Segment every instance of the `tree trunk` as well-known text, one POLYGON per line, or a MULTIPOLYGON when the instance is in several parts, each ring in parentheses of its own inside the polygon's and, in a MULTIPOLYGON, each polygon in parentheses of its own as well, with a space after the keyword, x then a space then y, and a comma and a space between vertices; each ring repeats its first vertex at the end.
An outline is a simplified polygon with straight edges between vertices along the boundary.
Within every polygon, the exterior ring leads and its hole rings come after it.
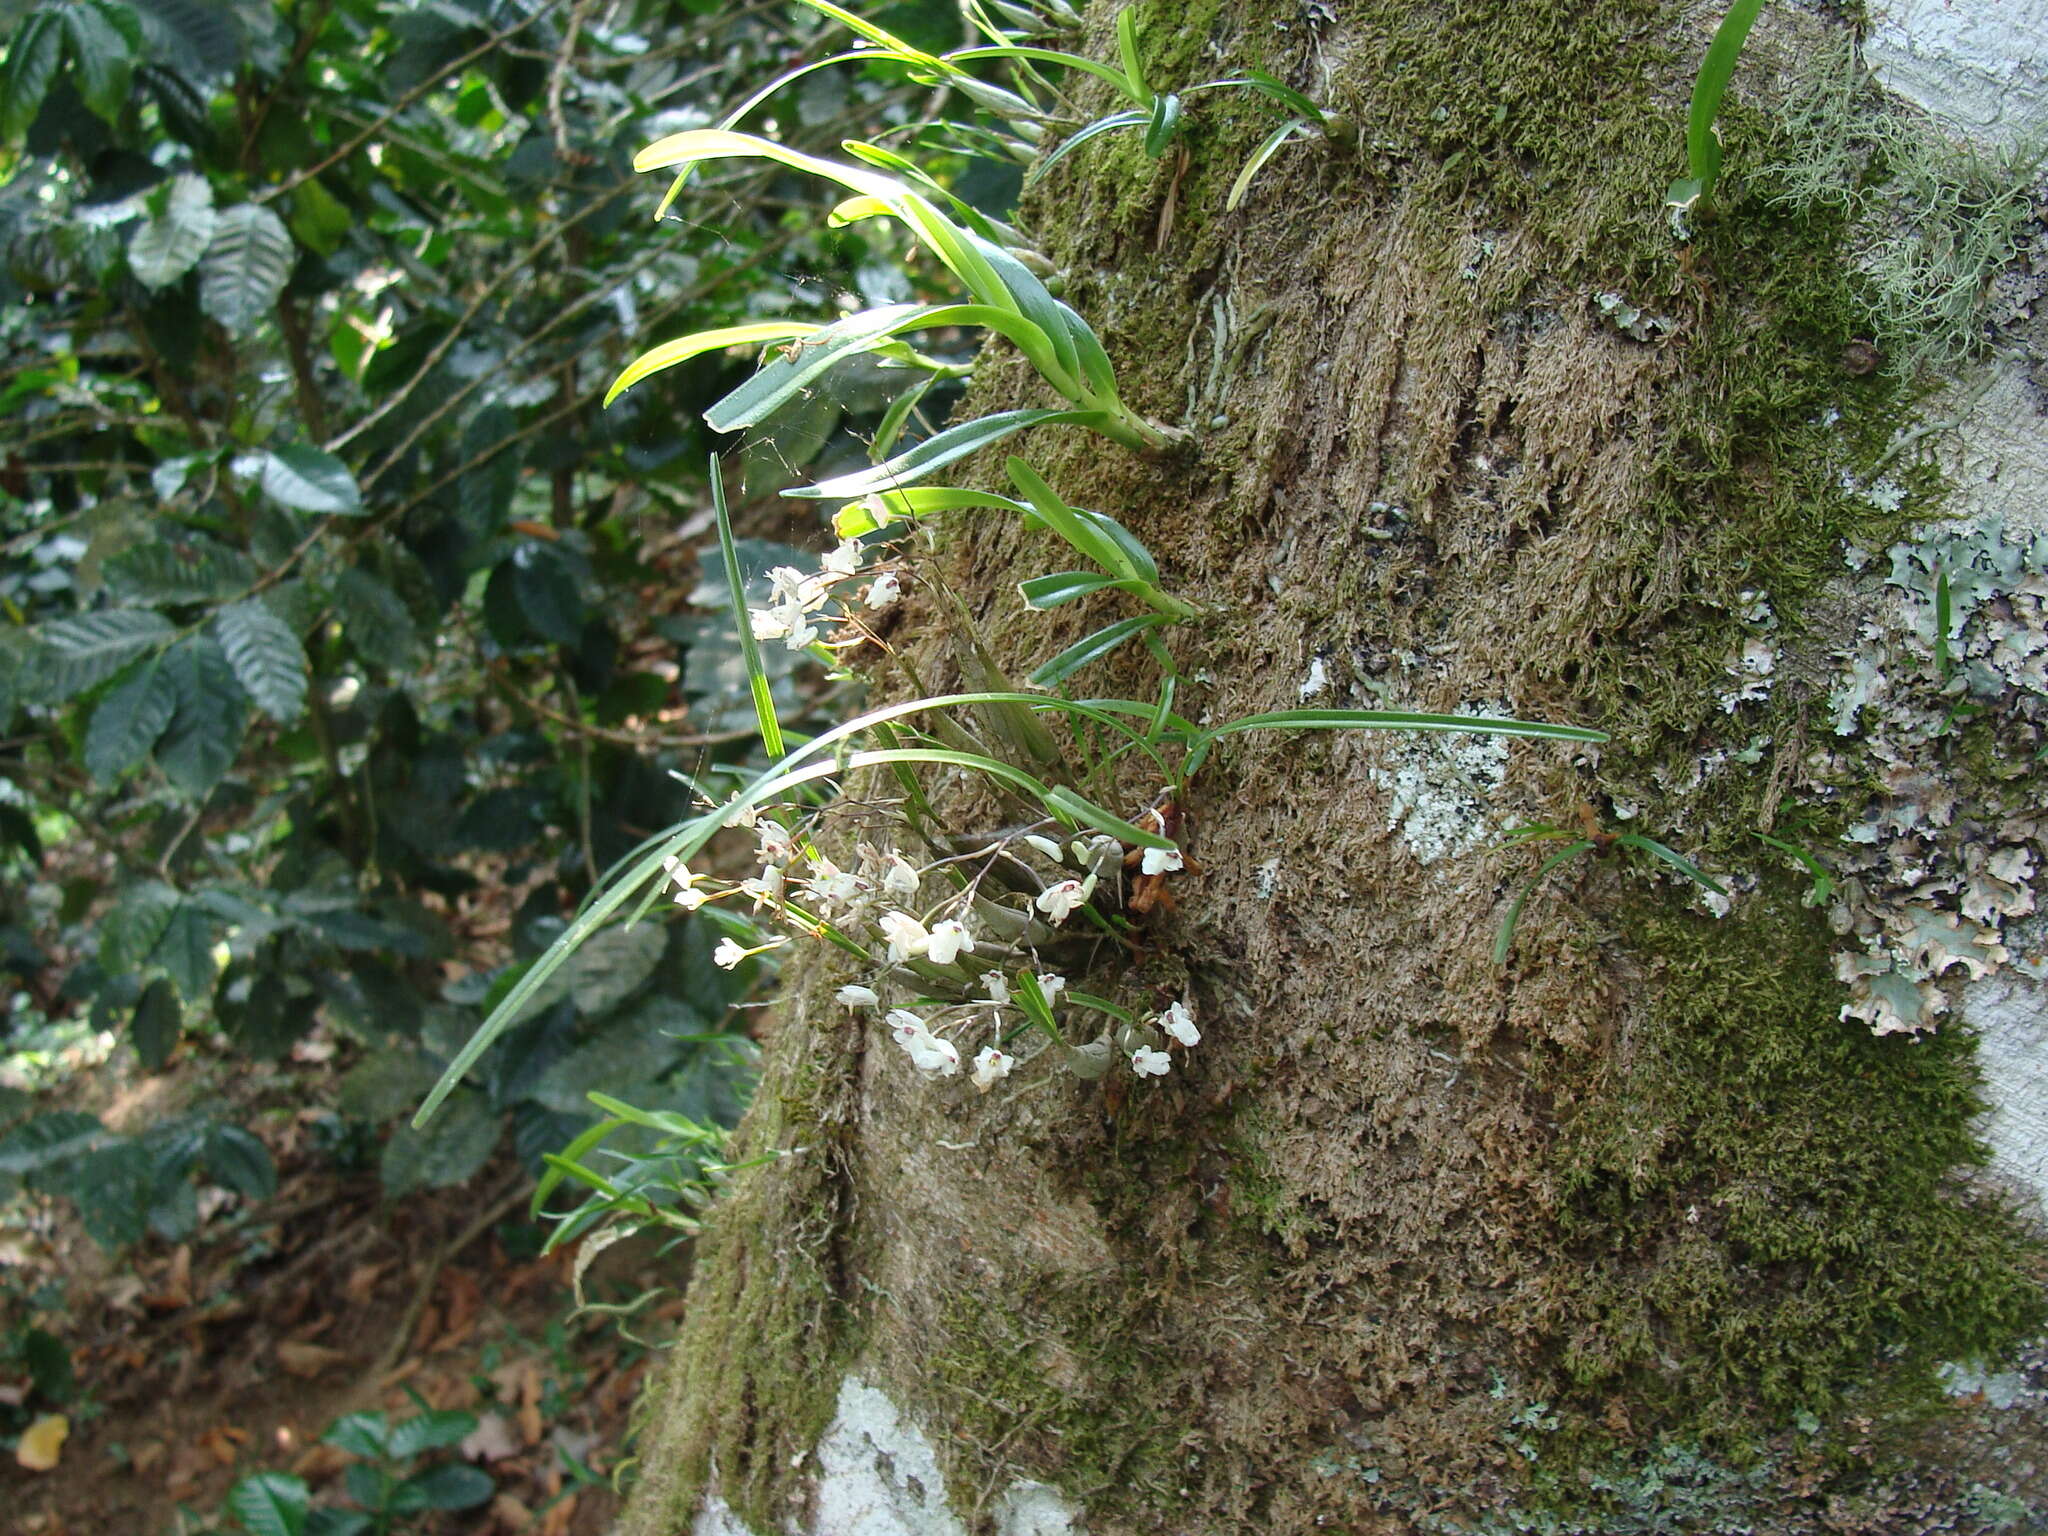
MULTIPOLYGON (((1186 147, 1149 161, 1133 135, 1106 136, 1062 163, 1023 211, 1143 413, 1190 430, 1186 448, 1149 460, 1076 432, 1040 431, 1025 451, 1067 500, 1120 517, 1206 616, 1171 631, 1190 718, 1319 705, 1511 713, 1605 728, 1604 749, 1467 737, 1245 734, 1221 744, 1189 793, 1191 871, 1134 953, 1072 980, 1140 1009, 1187 997, 1203 1035, 1164 1078, 1019 1076, 988 1095, 919 1080, 880 1028, 834 1005, 830 955, 793 964, 739 1155, 786 1154, 744 1177, 701 1241, 680 1341, 643 1414, 629 1532, 956 1532, 1980 1529, 2043 1498, 2041 1392, 2009 1354, 2039 1321, 2043 1264, 2029 1213, 1977 1175, 1978 1064, 1950 1003, 1948 959, 1843 986, 1841 954, 1878 954, 1902 888, 1841 833, 1895 812, 1915 770, 1978 812, 2023 817, 2040 779, 2008 771, 2037 705, 2007 696, 1901 759, 1861 717, 1840 730, 1844 669, 1912 641, 1880 620, 1885 559, 1856 576, 1844 550, 1883 551, 1940 510, 1935 433, 1897 445, 1929 408, 1894 356, 1924 338, 1880 317, 1840 205, 1774 202, 1768 162, 1811 150, 1779 110, 1841 45, 1834 23, 1768 11, 1723 110, 1724 183, 1678 240, 1661 199, 1684 165, 1684 99, 1719 9, 1583 0, 1195 0, 1139 7, 1149 74, 1162 85, 1266 68, 1340 113, 1328 137, 1283 149, 1235 213, 1222 206, 1247 153, 1278 119, 1249 93, 1192 96, 1186 147), (1503 845, 1506 828, 1542 821, 1592 841, 1528 896, 1504 966, 1491 953, 1510 904, 1558 841, 1503 845), (1936 1407, 1939 1364, 1960 1361, 2035 1405, 1936 1407), (1878 982, 1951 1027, 1874 1034, 1878 982), (1725 907, 1626 832, 1691 856, 1731 892, 1725 907), (1820 901, 1805 865, 1756 834, 1808 850, 1838 877, 1820 901)), ((948 525, 936 562, 1014 675, 1123 611, 1108 600, 1024 613, 1013 583, 1051 568, 1046 536, 1004 521, 948 525)), ((1914 896, 1998 987, 2022 988, 2023 935, 1914 896)), ((943 609, 922 603, 909 650, 933 692, 959 682, 943 609)), ((972 398, 979 410, 1043 402, 1035 376, 992 346, 972 398)), ((1947 681, 1933 652, 1897 661, 1887 699, 1947 681)), ((1088 689, 1144 692, 1138 657, 1088 689)), ((1998 611, 2038 628, 2040 587, 1998 611)), ((2040 824, 1998 833, 2038 863, 2040 824)), ((1965 856, 1925 827, 1924 863, 1965 856)))

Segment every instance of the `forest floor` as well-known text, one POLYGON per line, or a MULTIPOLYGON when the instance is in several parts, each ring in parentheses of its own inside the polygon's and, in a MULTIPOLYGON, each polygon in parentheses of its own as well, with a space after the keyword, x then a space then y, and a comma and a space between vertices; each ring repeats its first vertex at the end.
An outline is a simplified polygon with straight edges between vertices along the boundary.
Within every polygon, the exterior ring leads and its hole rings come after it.
MULTIPOLYGON (((0 1527, 27 1536, 153 1536, 234 1528, 219 1512, 234 1482, 256 1471, 292 1472, 312 1487, 314 1505, 347 1505, 343 1475, 354 1458, 320 1440, 330 1423, 348 1412, 383 1409, 395 1423, 428 1408, 467 1410, 477 1430, 451 1453, 481 1467, 497 1484, 491 1501, 461 1512, 407 1516, 394 1530, 516 1536, 597 1536, 618 1506, 611 1487, 629 1412, 654 1355, 630 1335, 669 1330, 678 1302, 664 1291, 627 1320, 599 1312, 573 1317, 572 1250, 539 1256, 544 1229, 526 1217, 530 1177, 501 1157, 469 1184, 386 1201, 374 1166, 353 1165, 319 1142, 319 1110, 276 1108, 288 1080, 297 1103, 307 1103, 305 1074, 325 1075, 317 1033, 290 1070, 256 1078, 250 1119, 279 1166, 276 1195, 248 1205, 222 1189, 200 1190, 201 1223, 191 1240, 173 1245, 152 1237, 117 1256, 98 1249, 62 1202, 16 1202, 0 1225, 0 1292, 8 1301, 7 1329, 38 1325, 68 1346, 75 1385, 63 1407, 71 1427, 56 1467, 32 1472, 8 1456, 0 1466, 0 1527)), ((77 1107, 98 1111, 112 1129, 148 1123, 206 1064, 181 1060, 166 1077, 122 1080, 121 1053, 78 1078, 77 1107)), ((657 1286, 654 1251, 631 1241, 609 1249, 584 1279, 590 1300, 627 1301, 657 1286)), ((0 1369, 0 1408, 18 1408, 30 1390, 0 1369)), ((234 1098, 251 1096, 244 1062, 234 1098)))

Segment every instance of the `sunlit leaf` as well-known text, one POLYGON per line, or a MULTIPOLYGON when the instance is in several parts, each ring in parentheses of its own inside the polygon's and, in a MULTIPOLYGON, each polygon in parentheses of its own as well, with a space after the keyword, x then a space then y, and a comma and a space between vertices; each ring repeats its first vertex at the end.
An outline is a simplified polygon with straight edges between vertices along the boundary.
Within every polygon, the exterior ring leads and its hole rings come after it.
POLYGON ((180 279, 197 264, 210 245, 217 225, 210 184, 202 177, 185 172, 173 178, 162 197, 162 208, 155 208, 156 198, 151 198, 152 210, 139 224, 128 246, 128 266, 139 282, 152 289, 161 288, 180 279))
POLYGON ((203 310, 233 334, 247 331, 270 313, 282 292, 296 257, 293 242, 283 223, 268 208, 252 203, 243 203, 217 212, 212 241, 201 263, 200 299, 203 310))
POLYGON ((303 709, 307 688, 307 658, 296 633, 259 599, 248 599, 220 610, 214 621, 216 635, 235 676, 260 709, 281 723, 291 723, 303 709))

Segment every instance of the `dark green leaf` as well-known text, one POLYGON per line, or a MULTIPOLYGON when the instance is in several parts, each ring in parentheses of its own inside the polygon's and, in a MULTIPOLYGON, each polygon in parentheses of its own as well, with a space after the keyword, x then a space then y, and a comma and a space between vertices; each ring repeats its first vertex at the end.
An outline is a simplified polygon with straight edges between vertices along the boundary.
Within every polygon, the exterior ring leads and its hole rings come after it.
POLYGON ((213 950, 215 938, 214 927, 203 908, 191 902, 181 902, 173 912, 149 958, 151 963, 162 967, 187 1001, 197 1003, 211 992, 216 972, 213 950))
POLYGON ((147 40, 170 58, 182 73, 201 79, 228 74, 241 61, 241 42, 231 11, 207 0, 130 0, 139 18, 147 40))
POLYGON ((40 1328, 30 1328, 22 1337, 20 1347, 22 1363, 28 1368, 35 1390, 52 1401, 61 1403, 69 1400, 76 1387, 74 1368, 70 1352, 58 1338, 40 1328))
POLYGON ((479 539, 497 533, 502 527, 517 487, 521 465, 517 454, 502 446, 516 434, 517 418, 508 407, 494 404, 478 412, 464 430, 462 441, 463 467, 458 483, 458 502, 462 524, 479 539))
POLYGON ((41 9, 25 18, 8 43, 8 54, 4 68, 0 68, 0 139, 17 143, 35 120, 61 60, 64 32, 56 13, 41 9))
POLYGON ((135 545, 108 559, 103 568, 104 580, 114 594, 152 604, 169 605, 225 599, 249 588, 259 573, 247 555, 194 534, 180 536, 174 541, 154 541, 135 545))
POLYGON ((643 1007, 597 1033, 541 1074, 532 1091, 533 1101, 562 1113, 588 1112, 587 1094, 594 1089, 616 1091, 620 1085, 649 1082, 671 1068, 685 1047, 655 1026, 664 1013, 643 1007))
POLYGON ((228 1512, 253 1536, 302 1536, 307 1518, 310 1501, 308 1486, 299 1477, 277 1472, 262 1472, 242 1479, 231 1490, 226 1501, 228 1512))
POLYGON ((446 1463, 427 1470, 405 1481, 398 1491, 403 1501, 420 1509, 455 1511, 475 1508, 489 1501, 495 1492, 494 1480, 480 1468, 460 1463, 446 1463))
POLYGON ((255 977, 240 1008, 225 1012, 224 1021, 236 1046, 255 1060, 280 1061, 311 1026, 313 1021, 311 1005, 296 1000, 286 979, 267 969, 255 977))
POLYGON ((631 926, 618 925, 606 928, 591 937, 578 951, 567 967, 571 994, 582 1013, 590 1017, 605 1015, 640 988, 658 965, 666 949, 667 929, 659 922, 645 921, 631 926))
POLYGON ((270 313, 288 280, 296 253, 288 231, 272 211, 252 203, 243 203, 218 212, 212 242, 202 262, 200 292, 202 309, 231 333, 244 334, 270 313))
POLYGON ((404 672, 412 666, 418 641, 411 614, 399 597, 378 579, 357 567, 344 571, 335 581, 334 598, 345 636, 363 659, 394 672, 404 672))
POLYGON ((134 51, 141 38, 132 16, 115 6, 94 4, 92 0, 74 0, 59 10, 71 45, 72 80, 87 108, 110 122, 115 121, 126 103, 134 51))
POLYGON ((170 981, 159 978, 146 988, 134 1011, 131 1021, 130 1035, 142 1065, 149 1072, 159 1072, 168 1062, 182 1031, 182 1009, 177 990, 170 981))
POLYGON ((44 625, 38 633, 38 680, 41 694, 51 702, 61 702, 111 676, 134 657, 161 644, 174 630, 162 615, 139 609, 110 609, 44 625))
POLYGON ((274 1162, 265 1144, 248 1131, 232 1125, 215 1124, 209 1127, 202 1156, 206 1175, 215 1183, 235 1191, 250 1200, 266 1199, 276 1191, 277 1177, 274 1162))
POLYGON ((339 1087, 338 1106, 343 1113, 377 1124, 409 1112, 432 1086, 439 1070, 416 1050, 406 1045, 370 1054, 347 1073, 339 1087))
POLYGON ((146 657, 116 686, 100 700, 92 715, 84 746, 84 759, 88 772, 102 785, 112 785, 144 760, 172 720, 177 704, 177 683, 163 670, 158 657, 146 657))
POLYGON ((159 1199, 156 1164, 149 1151, 137 1142, 123 1138, 44 1170, 30 1180, 34 1188, 72 1200, 88 1233, 100 1247, 113 1251, 139 1240, 147 1231, 149 1213, 159 1199))
POLYGON ((164 655, 164 670, 177 686, 177 709, 155 752, 158 764, 172 784, 189 799, 200 800, 214 788, 235 758, 247 727, 248 700, 223 649, 210 635, 188 635, 164 655))
POLYGON ((37 1116, 0 1138, 0 1177, 28 1178, 51 1166, 61 1165, 109 1142, 110 1136, 95 1116, 77 1111, 56 1111, 37 1116))
POLYGON ((549 545, 527 541, 514 550, 509 562, 513 595, 527 627, 538 637, 564 645, 574 645, 580 636, 587 613, 576 578, 567 561, 549 545))
POLYGON ((276 502, 293 510, 318 514, 357 516, 363 512, 358 484, 345 462, 315 447, 301 443, 265 451, 259 476, 262 490, 276 502))
POLYGON ((307 687, 307 660, 297 634, 259 599, 248 599, 221 610, 215 617, 215 632, 237 680, 263 711, 281 723, 292 723, 303 708, 307 687))
POLYGON ((427 1410, 396 1423, 388 1437, 388 1456, 394 1460, 405 1460, 429 1451, 457 1445, 476 1430, 478 1422, 474 1414, 459 1410, 427 1410))
POLYGON ((387 1195, 393 1198, 420 1188, 443 1188, 462 1183, 482 1168, 496 1146, 502 1130, 500 1119, 480 1092, 464 1088, 451 1095, 430 1127, 423 1131, 402 1123, 387 1142, 382 1162, 382 1180, 387 1195))
POLYGON ((124 887, 115 906, 99 926, 98 958, 108 976, 124 976, 139 971, 165 932, 181 902, 176 890, 159 881, 143 881, 124 887))
POLYGON ((334 1421, 322 1436, 322 1442, 367 1460, 382 1460, 386 1454, 390 1430, 387 1415, 376 1411, 362 1411, 346 1415, 334 1421))

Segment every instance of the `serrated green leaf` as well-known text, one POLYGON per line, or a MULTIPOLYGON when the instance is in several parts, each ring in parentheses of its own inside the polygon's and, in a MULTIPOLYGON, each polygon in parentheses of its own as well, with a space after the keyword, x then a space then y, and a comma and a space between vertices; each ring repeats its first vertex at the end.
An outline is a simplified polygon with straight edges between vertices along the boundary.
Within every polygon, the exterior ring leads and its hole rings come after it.
POLYGON ((217 221, 209 183, 201 176, 185 172, 174 178, 162 196, 162 208, 154 207, 138 226, 128 245, 128 265, 136 279, 151 289, 159 289, 179 280, 201 260, 214 236, 217 221))
POLYGON ((306 444, 292 444, 264 452, 259 480, 263 492, 279 504, 298 511, 327 515, 358 516, 363 512, 359 489, 353 474, 339 458, 306 444))
POLYGON ((369 1054, 344 1076, 338 1092, 338 1105, 344 1114, 375 1124, 390 1120, 410 1110, 431 1087, 438 1073, 434 1065, 416 1050, 406 1045, 369 1054))
POLYGON ((380 580, 357 567, 344 571, 334 583, 333 596, 345 637, 363 659, 397 673, 408 671, 414 662, 418 639, 412 616, 401 599, 380 580))
POLYGON ((224 1020, 230 1037, 238 1049, 256 1060, 280 1061, 312 1025, 312 1009, 295 997, 288 983, 276 971, 260 972, 250 985, 246 999, 239 1008, 226 1010, 224 1020))
POLYGON ((588 1112, 588 1092, 652 1081, 672 1066, 685 1047, 651 1025, 663 1015, 637 1009, 571 1051, 541 1075, 529 1096, 536 1102, 561 1113, 588 1112))
POLYGON ((159 978, 144 991, 131 1017, 130 1036, 142 1065, 149 1072, 159 1072, 168 1062, 182 1031, 182 1009, 176 989, 169 981, 159 978))
MULTIPOLYGON (((475 1508, 489 1501, 495 1493, 495 1484, 491 1476, 480 1468, 462 1463, 450 1462, 427 1469, 402 1483, 393 1502, 415 1503, 422 1510, 457 1511, 475 1508)), ((398 1431, 402 1433, 406 1426, 402 1424, 398 1431)))
POLYGON ((658 922, 644 922, 628 926, 614 926, 598 932, 580 949, 568 968, 571 993, 580 1012, 595 1018, 611 1011, 640 987, 652 974, 666 950, 667 928, 658 922))
POLYGON ((248 599, 223 609, 214 618, 215 633, 237 680, 260 709, 281 723, 292 723, 303 708, 307 689, 307 658, 297 635, 260 600, 248 599))
POLYGON ((177 683, 163 672, 160 657, 144 657, 95 707, 87 730, 83 755, 87 770, 98 783, 112 785, 146 758, 176 713, 177 683))
POLYGON ((251 1133, 237 1126, 216 1123, 208 1127, 202 1153, 202 1164, 207 1177, 217 1184, 233 1190, 249 1200, 267 1199, 278 1187, 275 1164, 265 1144, 251 1133))
POLYGON ((400 1124, 387 1143, 381 1165, 382 1180, 387 1196, 396 1197, 416 1189, 449 1187, 467 1180, 482 1167, 496 1147, 503 1126, 483 1094, 463 1088, 447 1098, 442 1113, 426 1131, 416 1130, 409 1124, 400 1124))
POLYGON ((258 204, 243 203, 218 212, 212 242, 201 264, 201 309, 232 333, 245 332, 270 313, 288 280, 296 255, 289 232, 274 213, 258 204))
POLYGON ((172 913, 148 959, 151 964, 162 967, 187 1002, 198 1003, 211 993, 217 967, 213 952, 215 940, 214 926, 204 908, 190 902, 182 902, 172 913))
POLYGON ((0 1143, 0 1177, 25 1178, 78 1157, 95 1148, 107 1144, 110 1136, 95 1116, 77 1111, 56 1111, 40 1115, 13 1129, 0 1143))
POLYGON ((109 609, 47 624, 37 632, 37 690, 49 702, 62 702, 113 675, 134 657, 162 643, 174 631, 171 623, 160 614, 140 609, 109 609))
POLYGON ((390 1430, 388 1417, 382 1411, 359 1411, 337 1418, 321 1437, 323 1443, 333 1446, 347 1453, 372 1461, 383 1460, 387 1452, 390 1430))
POLYGON ((150 44, 161 49, 182 73, 202 80, 232 72, 243 54, 232 11, 208 0, 130 0, 150 44))
POLYGON ((245 554, 195 534, 172 541, 154 541, 138 544, 109 557, 101 568, 105 582, 113 594, 153 604, 181 604, 225 599, 247 589, 259 574, 255 565, 245 554))
POLYGON ((462 1410, 445 1409, 425 1411, 398 1422, 390 1432, 388 1456, 401 1462, 429 1451, 457 1445, 476 1430, 478 1422, 474 1415, 462 1410))
POLYGON ((73 0, 59 11, 71 45, 72 75, 80 97, 91 111, 110 122, 116 121, 126 103, 136 48, 141 38, 133 17, 117 7, 73 0))
POLYGON ((33 123, 61 62, 64 30, 55 12, 39 9, 24 20, 9 41, 5 69, 0 71, 0 139, 18 141, 33 123))
POLYGON ((163 935, 180 903, 178 891, 161 881, 143 881, 124 887, 115 906, 99 925, 98 957, 102 968, 112 978, 138 973, 163 935))
POLYGON ((286 1473, 264 1472, 246 1477, 236 1483, 226 1499, 226 1508, 251 1536, 302 1536, 310 1504, 310 1491, 302 1479, 286 1473))
POLYGON ((233 762, 247 728, 249 702, 221 646, 209 635, 188 636, 164 654, 163 669, 176 688, 176 711, 155 749, 156 762, 172 784, 189 799, 200 800, 213 789, 233 762))

